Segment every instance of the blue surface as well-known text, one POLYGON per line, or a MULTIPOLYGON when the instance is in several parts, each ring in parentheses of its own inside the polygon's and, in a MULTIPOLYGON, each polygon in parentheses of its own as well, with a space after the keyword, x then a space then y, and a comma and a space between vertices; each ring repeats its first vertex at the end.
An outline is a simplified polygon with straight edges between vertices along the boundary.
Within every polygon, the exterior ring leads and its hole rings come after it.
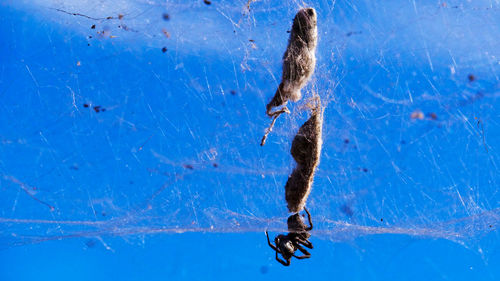
POLYGON ((500 4, 490 1, 386 1, 382 4, 371 1, 315 1, 308 4, 318 11, 319 44, 317 69, 300 102, 290 106, 292 114, 280 117, 264 148, 258 144, 270 120, 264 114, 265 106, 275 92, 281 74, 281 61, 291 21, 300 4, 258 1, 245 8, 246 1, 212 1, 211 6, 198 1, 186 5, 183 1, 4 1, 0 2, 0 157, 0 280, 247 280, 279 278, 357 280, 500 280, 500 206, 498 161, 500 76, 500 4), (277 263, 263 233, 267 228, 275 235, 286 230, 287 213, 283 187, 294 163, 289 153, 292 137, 307 118, 306 102, 316 90, 325 105, 322 157, 308 205, 315 224, 311 240, 315 246, 310 260, 294 260, 288 269, 277 263))

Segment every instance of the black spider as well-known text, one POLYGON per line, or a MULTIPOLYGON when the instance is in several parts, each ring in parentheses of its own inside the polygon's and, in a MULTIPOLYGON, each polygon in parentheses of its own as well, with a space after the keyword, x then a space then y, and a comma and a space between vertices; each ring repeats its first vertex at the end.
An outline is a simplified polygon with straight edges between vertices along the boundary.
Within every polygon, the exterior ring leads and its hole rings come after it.
POLYGON ((313 227, 310 214, 306 208, 304 207, 305 212, 307 213, 310 226, 308 228, 302 220, 299 213, 297 213, 289 217, 287 221, 289 233, 286 235, 281 234, 277 236, 274 241, 276 245, 273 245, 270 241, 267 229, 266 234, 268 243, 271 248, 276 251, 276 260, 285 266, 289 266, 292 256, 298 259, 305 259, 310 257, 311 255, 303 246, 313 250, 313 244, 308 239, 312 236, 308 233, 313 227), (301 256, 296 256, 294 252, 298 250, 305 254, 301 256), (279 258, 278 254, 282 255, 283 259, 279 258))

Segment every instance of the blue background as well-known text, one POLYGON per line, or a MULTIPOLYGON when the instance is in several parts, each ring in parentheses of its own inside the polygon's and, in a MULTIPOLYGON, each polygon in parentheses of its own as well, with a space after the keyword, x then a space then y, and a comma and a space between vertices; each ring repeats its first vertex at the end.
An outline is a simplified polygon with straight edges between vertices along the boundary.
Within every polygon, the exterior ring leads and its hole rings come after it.
POLYGON ((293 14, 302 6, 299 2, 258 1, 247 6, 245 1, 213 1, 209 6, 200 1, 0 1, 0 280, 247 280, 279 278, 357 280, 498 280, 500 276, 498 145, 500 141, 499 105, 500 71, 500 4, 493 1, 385 1, 381 3, 370 1, 311 1, 308 5, 317 9, 319 36, 316 71, 300 102, 290 105, 292 114, 280 117, 264 148, 258 144, 270 121, 263 112, 279 83, 283 55, 293 14), (289 153, 292 138, 308 116, 306 104, 314 91, 320 95, 325 109, 321 161, 307 205, 314 221, 312 259, 293 261, 289 269, 277 264, 263 232, 268 228, 272 235, 286 231, 287 212, 283 186, 295 164, 289 153))

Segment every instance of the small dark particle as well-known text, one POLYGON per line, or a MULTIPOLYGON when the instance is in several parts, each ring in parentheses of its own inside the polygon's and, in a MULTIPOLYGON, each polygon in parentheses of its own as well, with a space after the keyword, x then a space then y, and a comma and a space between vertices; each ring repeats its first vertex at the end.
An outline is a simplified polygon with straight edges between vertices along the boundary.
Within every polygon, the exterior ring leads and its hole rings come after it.
POLYGON ((89 40, 90 39, 94 38, 92 36, 88 36, 89 40))
POLYGON ((89 104, 83 104, 83 105, 84 108, 88 108, 89 106, 89 104))
POLYGON ((92 248, 96 245, 96 241, 93 239, 88 239, 85 243, 88 248, 92 248))
POLYGON ((469 82, 472 82, 476 80, 476 78, 473 74, 469 74, 468 77, 469 82))
POLYGON ((164 54, 167 50, 167 47, 164 47, 161 49, 164 54))
POLYGON ((164 37, 170 38, 170 34, 166 29, 162 29, 162 33, 166 36, 164 37))
POLYGON ((292 31, 288 30, 285 32, 289 33, 292 31))
POLYGON ((132 29, 127 26, 128 25, 123 24, 121 27, 123 30, 128 31, 137 32, 137 31, 132 29))
POLYGON ((362 172, 368 172, 368 169, 366 168, 361 169, 364 171, 362 172))
POLYGON ((249 42, 255 42, 255 40, 251 39, 249 39, 249 42))
POLYGON ((348 216, 351 217, 353 216, 353 210, 347 205, 342 205, 340 208, 341 211, 348 216))
POLYGON ((347 144, 351 141, 348 139, 344 139, 344 143, 347 144))
POLYGON ((270 269, 266 266, 261 266, 260 269, 261 274, 267 274, 269 270, 270 269))
POLYGON ((107 111, 105 110, 107 109, 100 107, 102 106, 94 106, 93 108, 96 113, 103 112, 107 111))
POLYGON ((107 20, 112 19, 114 18, 112 16, 108 16, 106 19, 109 19, 107 20))
POLYGON ((231 90, 230 93, 230 94, 234 96, 238 93, 234 90, 231 90))
POLYGON ((120 14, 118 15, 118 19, 121 19, 119 20, 123 19, 124 15, 120 14))
POLYGON ((211 1, 206 0, 202 1, 207 5, 211 5, 211 1))
POLYGON ((380 220, 382 223, 383 219, 383 218, 381 218, 380 220))
POLYGON ((428 114, 429 118, 433 120, 437 120, 437 114, 433 112, 432 112, 428 114))
POLYGON ((163 13, 162 18, 164 18, 162 19, 166 21, 170 20, 170 15, 167 13, 163 13))
POLYGON ((217 163, 213 163, 213 167, 216 168, 218 167, 218 164, 217 163))
POLYGON ((89 43, 86 45, 90 46, 90 43, 89 43))
POLYGON ((490 228, 492 228, 492 225, 489 225, 490 228))
POLYGON ((94 25, 91 26, 91 29, 95 29, 96 27, 95 23, 94 25))
POLYGON ((194 170, 194 167, 190 164, 184 164, 183 167, 190 170, 194 170))
POLYGON ((101 214, 102 216, 106 216, 107 215, 106 212, 102 212, 101 214))
POLYGON ((346 33, 346 36, 349 37, 353 35, 361 34, 363 32, 359 31, 351 32, 353 31, 346 33))

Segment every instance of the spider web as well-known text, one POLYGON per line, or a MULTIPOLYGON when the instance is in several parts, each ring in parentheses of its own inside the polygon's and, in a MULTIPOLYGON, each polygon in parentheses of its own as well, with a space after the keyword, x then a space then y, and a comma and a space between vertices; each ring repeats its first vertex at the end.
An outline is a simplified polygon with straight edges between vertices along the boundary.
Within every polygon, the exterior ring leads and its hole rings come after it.
POLYGON ((300 102, 289 106, 293 113, 280 117, 264 148, 258 145, 269 122, 264 109, 280 82, 281 62, 293 16, 304 3, 297 1, 279 4, 274 1, 213 1, 209 6, 201 1, 87 1, 48 1, 9 1, 0 7, 4 21, 0 28, 5 44, 1 44, 0 163, 0 234, 3 247, 78 237, 132 236, 189 232, 236 232, 285 231, 287 215, 284 185, 295 164, 289 152, 292 138, 307 118, 306 104, 316 91, 325 105, 322 157, 307 205, 313 216, 315 237, 345 241, 368 235, 388 233, 447 239, 482 249, 482 239, 498 229, 500 212, 498 152, 500 125, 498 121, 500 56, 498 36, 500 3, 496 1, 385 1, 384 5, 370 1, 311 1, 306 4, 317 9, 319 38, 316 71, 300 102))

